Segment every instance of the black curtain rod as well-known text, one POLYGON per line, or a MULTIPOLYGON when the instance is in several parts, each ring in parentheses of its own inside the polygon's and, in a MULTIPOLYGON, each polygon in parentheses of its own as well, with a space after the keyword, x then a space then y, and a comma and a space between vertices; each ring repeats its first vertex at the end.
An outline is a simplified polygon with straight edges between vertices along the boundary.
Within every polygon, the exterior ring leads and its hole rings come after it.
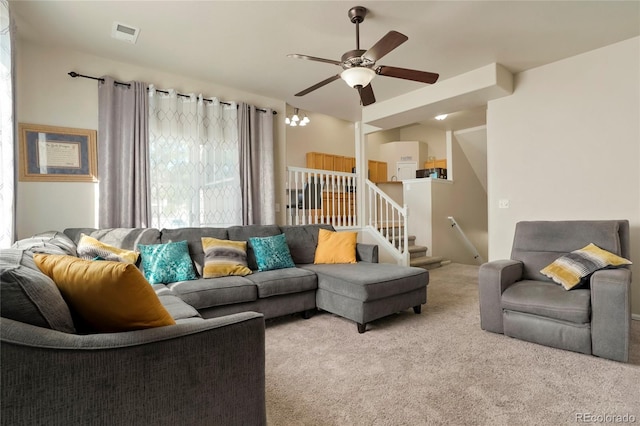
MULTIPOLYGON (((76 71, 72 71, 67 74, 73 78, 80 77, 99 81, 104 82, 104 79, 96 77, 84 75, 74 72, 76 71)), ((130 87, 130 84, 116 81, 114 81, 114 84, 130 87)), ((184 94, 178 93, 177 92, 177 96, 182 97, 189 98, 192 96, 184 94)), ((167 91, 156 89, 156 91, 165 94, 169 94, 169 92, 167 91)), ((213 99, 203 98, 203 101, 213 102, 213 99)), ((267 112, 265 109, 257 108, 255 109, 261 112, 267 112)), ((231 105, 231 103, 220 101, 218 101, 222 104, 231 105)), ((271 112, 275 115, 278 113, 275 110, 271 112)))

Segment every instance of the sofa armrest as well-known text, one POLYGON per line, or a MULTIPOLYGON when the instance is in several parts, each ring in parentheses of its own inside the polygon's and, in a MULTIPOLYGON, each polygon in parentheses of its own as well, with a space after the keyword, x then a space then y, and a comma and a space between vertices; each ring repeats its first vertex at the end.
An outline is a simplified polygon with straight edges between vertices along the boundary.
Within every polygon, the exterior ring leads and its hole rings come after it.
POLYGON ((592 340, 592 353, 597 356, 618 361, 628 362, 631 319, 631 271, 626 268, 595 271, 590 280, 592 316, 591 322, 592 340))
POLYGON ((171 326, 126 332, 88 335, 67 334, 2 318, 0 324, 2 343, 0 347, 2 360, 1 405, 4 424, 90 424, 94 423, 175 425, 184 424, 266 424, 265 385, 264 319, 261 314, 245 312, 213 319, 188 321, 171 326))
POLYGON ((373 244, 356 243, 356 260, 365 262, 374 263, 378 263, 378 246, 373 244))
POLYGON ((516 282, 521 280, 523 271, 523 262, 512 260, 498 260, 482 264, 479 270, 479 297, 481 328, 485 330, 497 333, 503 333, 503 319, 501 303, 501 296, 505 289, 516 282))

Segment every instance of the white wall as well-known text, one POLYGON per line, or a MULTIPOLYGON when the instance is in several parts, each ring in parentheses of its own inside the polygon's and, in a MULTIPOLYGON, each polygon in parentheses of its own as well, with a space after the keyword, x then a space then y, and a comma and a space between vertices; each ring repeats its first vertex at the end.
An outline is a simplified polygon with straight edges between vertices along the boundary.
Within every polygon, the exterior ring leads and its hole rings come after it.
POLYGON ((365 137, 367 160, 386 161, 380 151, 381 145, 390 142, 400 140, 400 129, 390 129, 392 130, 381 131, 368 134, 365 137))
POLYGON ((432 221, 433 203, 432 192, 435 184, 431 178, 408 180, 403 181, 403 198, 405 203, 409 209, 409 216, 407 225, 409 235, 416 236, 415 244, 419 246, 427 246, 427 256, 434 256, 432 221))
POLYGON ((488 235, 487 194, 461 146, 455 136, 451 135, 451 157, 450 162, 455 168, 455 176, 451 183, 447 184, 441 180, 434 180, 442 185, 433 185, 432 194, 433 209, 432 213, 433 233, 433 253, 458 263, 471 264, 477 264, 472 251, 466 246, 464 241, 456 230, 452 228, 447 216, 453 216, 461 229, 476 249, 482 258, 486 260, 488 256, 488 235))
POLYGON ((516 76, 514 93, 510 96, 489 102, 487 126, 488 145, 489 255, 490 260, 510 257, 515 222, 523 220, 629 219, 631 227, 631 249, 633 265, 633 312, 640 315, 640 37, 631 39, 521 73, 516 76), (509 199, 510 209, 498 209, 498 199, 509 199))
POLYGON ((416 125, 407 126, 400 128, 400 140, 416 141, 422 141, 428 145, 428 156, 433 156, 439 159, 447 159, 445 131, 440 129, 421 124, 414 124, 416 125))
POLYGON ((381 190, 395 202, 401 206, 404 204, 403 191, 403 186, 402 182, 396 181, 394 182, 389 181, 385 182, 378 182, 377 187, 381 190))
MULTIPOLYGON (((242 101, 261 107, 270 107, 277 111, 275 130, 275 159, 278 202, 282 205, 284 175, 285 159, 284 101, 265 97, 208 82, 190 79, 173 74, 136 66, 69 50, 45 47, 20 39, 17 45, 16 100, 18 122, 90 129, 98 129, 98 98, 96 81, 69 77, 66 73, 73 71, 92 76, 110 75, 120 81, 139 80, 154 84, 160 88, 174 88, 182 93, 197 92, 209 97, 216 96, 222 100, 242 101)), ((17 197, 17 237, 23 238, 38 232, 50 230, 61 230, 68 227, 96 226, 96 193, 98 185, 93 183, 18 182, 17 197)), ((284 220, 284 212, 280 212, 280 221, 284 220)))
POLYGON ((416 245, 427 245, 429 256, 440 256, 447 260, 465 264, 477 264, 474 256, 456 230, 452 229, 448 216, 453 216, 483 259, 487 258, 488 247, 487 212, 487 195, 463 151, 454 136, 451 144, 452 160, 456 168, 456 180, 429 179, 417 179, 403 182, 403 195, 405 203, 409 206, 409 233, 416 236, 416 245))
MULTIPOLYGON (((286 165, 294 167, 306 167, 306 152, 320 152, 351 157, 355 157, 354 123, 317 113, 306 111, 301 111, 308 115, 311 121, 307 126, 286 127, 286 165)), ((293 113, 293 108, 288 106, 288 114, 293 113)))
POLYGON ((483 187, 485 192, 487 191, 487 138, 486 125, 455 131, 454 135, 479 180, 483 187))
MULTIPOLYGON (((416 162, 416 169, 422 169, 423 165, 427 158, 428 146, 424 143, 420 141, 395 141, 380 145, 380 156, 384 158, 388 165, 387 170, 387 180, 391 180, 394 176, 399 180, 399 174, 397 170, 397 162, 416 162)), ((415 179, 415 173, 410 177, 415 179)))

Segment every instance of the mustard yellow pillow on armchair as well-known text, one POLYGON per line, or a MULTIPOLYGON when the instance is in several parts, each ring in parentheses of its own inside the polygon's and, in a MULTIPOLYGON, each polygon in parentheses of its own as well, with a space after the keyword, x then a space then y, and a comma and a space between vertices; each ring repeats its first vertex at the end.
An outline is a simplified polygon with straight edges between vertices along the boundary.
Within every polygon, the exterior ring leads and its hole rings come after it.
POLYGON ((632 265, 631 261, 604 250, 592 243, 586 246, 560 257, 539 272, 550 278, 557 283, 562 285, 565 290, 569 290, 581 284, 594 272, 600 269, 628 265, 632 265))
POLYGON ((174 320, 161 303, 156 293, 137 267, 133 264, 110 261, 95 262, 64 255, 56 255, 34 254, 34 260, 39 269, 56 283, 62 295, 67 302, 87 324, 97 331, 104 332, 116 332, 156 327, 175 324, 174 320))
POLYGON ((315 264, 357 263, 356 258, 357 232, 336 232, 323 229, 319 229, 318 242, 315 254, 314 263, 315 264))

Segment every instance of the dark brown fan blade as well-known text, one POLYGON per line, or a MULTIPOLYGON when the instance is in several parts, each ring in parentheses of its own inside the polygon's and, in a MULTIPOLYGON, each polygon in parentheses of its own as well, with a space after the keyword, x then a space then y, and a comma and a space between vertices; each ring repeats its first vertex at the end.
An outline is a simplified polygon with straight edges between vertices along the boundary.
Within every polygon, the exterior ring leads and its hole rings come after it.
POLYGON ((316 57, 306 55, 296 54, 288 54, 287 57, 299 59, 310 60, 320 62, 328 63, 336 65, 341 65, 341 62, 333 60, 316 57))
POLYGON ((322 81, 298 93, 294 95, 296 96, 303 96, 327 84, 331 82, 340 78, 340 74, 333 76, 322 81))
POLYGON ((362 56, 374 62, 380 59, 403 43, 408 40, 408 37, 403 34, 396 31, 390 31, 382 38, 372 47, 363 54, 362 56))
POLYGON ((435 83, 439 79, 439 74, 435 73, 414 70, 394 67, 386 66, 381 66, 376 69, 376 73, 380 75, 398 78, 415 81, 431 84, 435 83))
POLYGON ((358 87, 358 90, 360 95, 361 101, 363 106, 365 106, 375 103, 376 100, 373 91, 371 84, 368 84, 368 85, 362 88, 358 87))

